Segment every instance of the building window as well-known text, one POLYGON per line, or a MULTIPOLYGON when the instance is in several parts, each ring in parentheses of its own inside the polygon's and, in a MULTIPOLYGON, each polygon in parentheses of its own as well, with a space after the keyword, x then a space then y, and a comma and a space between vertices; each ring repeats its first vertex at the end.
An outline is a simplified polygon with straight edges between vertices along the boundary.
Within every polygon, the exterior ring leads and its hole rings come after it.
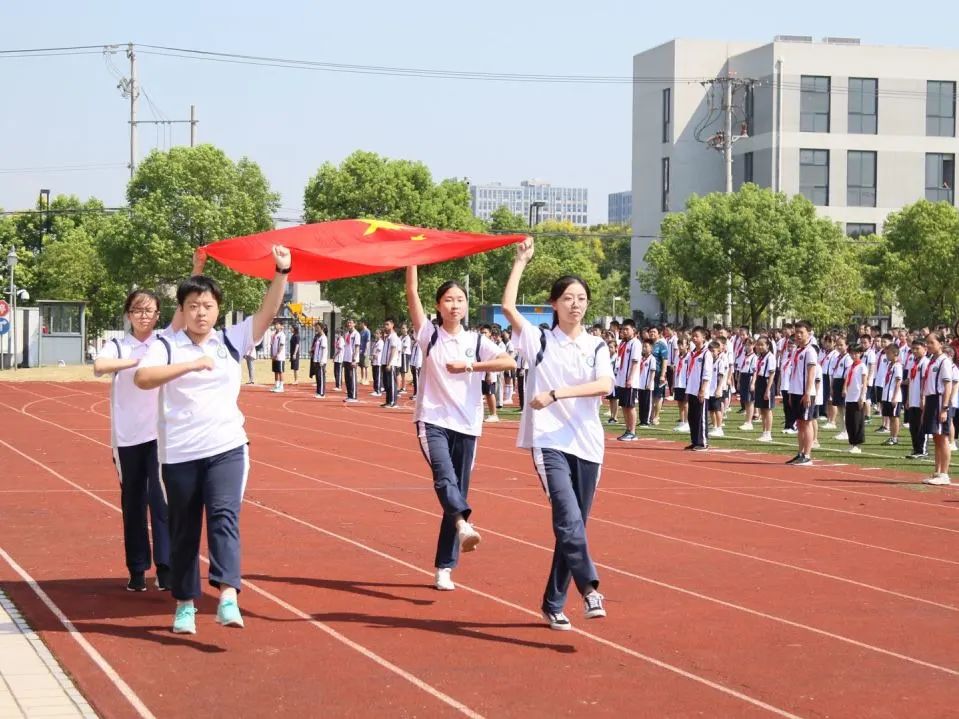
POLYGON ((849 151, 847 157, 847 206, 870 207, 876 207, 876 173, 877 156, 876 152, 862 151, 849 151))
POLYGON ((71 304, 44 305, 41 312, 44 334, 79 334, 81 330, 81 305, 71 304))
POLYGON ((848 132, 852 134, 878 134, 878 80, 866 78, 850 78, 848 95, 849 99, 848 132))
POLYGON ((943 81, 927 81, 926 121, 926 136, 955 137, 956 95, 956 83, 943 81))
POLYGON ((800 149, 800 193, 817 206, 829 206, 829 150, 800 149))
POLYGON ((801 78, 800 131, 826 133, 830 132, 830 89, 831 81, 829 76, 809 76, 803 75, 801 78))
POLYGON ((870 236, 876 234, 876 224, 866 223, 846 223, 846 235, 851 238, 856 238, 870 236))
POLYGON ((743 183, 754 183, 754 157, 752 152, 748 152, 743 154, 743 183))
POLYGON ((662 175, 661 179, 662 183, 661 208, 662 212, 669 212, 669 200, 670 178, 670 160, 668 157, 662 159, 661 171, 662 175))
POLYGON ((925 198, 931 202, 946 201, 952 204, 954 200, 955 176, 955 154, 930 153, 926 155, 925 180, 925 198))
POLYGON ((671 89, 667 88, 662 91, 662 143, 670 142, 671 136, 671 89))

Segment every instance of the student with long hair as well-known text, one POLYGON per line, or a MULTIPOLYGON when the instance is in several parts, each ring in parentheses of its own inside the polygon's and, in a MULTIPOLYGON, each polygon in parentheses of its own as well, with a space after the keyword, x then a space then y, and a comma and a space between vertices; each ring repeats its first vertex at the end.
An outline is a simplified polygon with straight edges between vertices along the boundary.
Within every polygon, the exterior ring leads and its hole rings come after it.
POLYGON ((468 317, 468 298, 462 286, 453 280, 443 283, 436 292, 435 303, 438 320, 436 324, 429 322, 419 296, 417 266, 409 266, 406 272, 407 303, 416 343, 422 354, 422 367, 419 374, 414 421, 422 452, 432 472, 434 488, 443 512, 435 557, 435 588, 444 591, 455 590, 451 573, 458 563, 460 552, 474 551, 482 538, 468 521, 472 511, 467 498, 478 438, 482 434, 483 412, 480 379, 487 372, 498 372, 515 368, 515 362, 507 353, 498 351, 492 341, 476 332, 464 330, 462 322, 468 317))
POLYGON ((517 246, 516 256, 504 292, 502 308, 513 329, 515 347, 529 358, 528 401, 523 411, 517 445, 532 451, 534 466, 550 499, 555 546, 552 566, 540 609, 551 629, 569 630, 572 626, 564 611, 569 583, 573 581, 584 600, 586 619, 607 616, 603 596, 598 592, 599 577, 588 548, 585 526, 600 476, 606 438, 598 412, 601 399, 612 391, 613 377, 608 347, 602 339, 586 333, 583 325, 591 293, 584 279, 570 275, 559 278, 553 285, 548 299, 554 310, 553 329, 544 330, 531 324, 517 309, 516 302, 521 277, 535 251, 532 237, 517 246))

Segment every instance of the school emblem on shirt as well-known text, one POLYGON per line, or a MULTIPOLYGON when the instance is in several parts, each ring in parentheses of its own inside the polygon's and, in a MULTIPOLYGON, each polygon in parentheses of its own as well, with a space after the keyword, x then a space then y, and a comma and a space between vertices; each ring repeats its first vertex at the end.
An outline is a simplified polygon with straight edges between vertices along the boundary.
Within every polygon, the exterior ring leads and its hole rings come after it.
POLYGON ((221 345, 217 350, 217 356, 221 359, 226 359, 228 353, 226 347, 221 345))
POLYGON ((585 361, 588 367, 592 368, 595 367, 596 360, 595 356, 590 356, 586 355, 588 356, 584 356, 585 361))
POLYGON ((475 352, 473 348, 468 348, 465 353, 466 357, 470 359, 474 358, 475 352))

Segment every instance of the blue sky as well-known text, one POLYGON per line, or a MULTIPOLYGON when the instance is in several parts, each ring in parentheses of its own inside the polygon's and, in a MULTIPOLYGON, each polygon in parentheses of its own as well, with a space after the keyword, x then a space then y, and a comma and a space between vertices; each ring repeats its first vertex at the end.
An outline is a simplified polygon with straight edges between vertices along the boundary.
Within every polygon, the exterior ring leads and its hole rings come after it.
MULTIPOLYGON (((902 4, 819 2, 663 3, 654 8, 640 2, 451 2, 250 2, 86 2, 56 0, 43 3, 5 2, 0 9, 0 49, 9 49, 132 42, 330 62, 475 71, 629 76, 633 54, 676 37, 721 38, 767 41, 777 34, 861 37, 865 43, 955 48, 959 9, 954 0, 928 0, 917 13, 904 13, 902 4)), ((301 207, 303 186, 324 160, 338 162, 357 148, 425 162, 437 178, 466 176, 475 182, 515 183, 532 177, 590 189, 590 221, 606 221, 606 193, 627 189, 630 181, 630 85, 523 84, 355 75, 223 64, 140 55, 140 80, 154 102, 170 118, 185 119, 191 103, 198 105, 199 140, 218 145, 234 158, 247 155, 261 165, 289 215, 301 207)), ((101 55, 0 60, 0 207, 11 209, 33 205, 40 187, 122 205, 127 176, 127 108, 101 55), (118 166, 93 170, 10 172, 22 168, 114 164, 118 166)), ((169 142, 149 126, 141 126, 140 155, 169 142)), ((173 132, 173 142, 186 145, 189 131, 183 126, 173 132)), ((146 101, 141 103, 141 119, 151 118, 146 101)), ((127 60, 118 54, 115 63, 123 70, 127 60)))

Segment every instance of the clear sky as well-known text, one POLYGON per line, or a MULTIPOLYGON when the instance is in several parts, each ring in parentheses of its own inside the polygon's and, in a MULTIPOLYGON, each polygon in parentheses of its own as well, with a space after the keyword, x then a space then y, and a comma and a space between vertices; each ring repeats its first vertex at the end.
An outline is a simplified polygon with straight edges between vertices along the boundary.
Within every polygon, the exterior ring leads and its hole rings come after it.
MULTIPOLYGON (((864 43, 956 48, 959 6, 954 0, 929 0, 915 8, 887 2, 703 2, 649 3, 617 1, 484 2, 355 0, 351 2, 166 0, 162 3, 49 0, 41 4, 8 0, 0 5, 0 50, 131 42, 327 62, 488 72, 629 76, 633 54, 676 37, 769 41, 776 34, 861 37, 864 43)), ((467 177, 478 183, 542 178, 556 184, 588 187, 591 222, 606 221, 607 193, 630 188, 631 90, 629 84, 534 84, 360 75, 216 63, 140 54, 139 79, 155 104, 170 118, 187 119, 190 103, 198 105, 199 141, 216 143, 235 159, 245 155, 258 162, 282 198, 283 214, 298 213, 306 181, 323 161, 338 162, 357 148, 425 162, 437 177, 467 177)), ((40 187, 122 205, 128 172, 128 109, 102 56, 92 55, 21 59, 0 57, 0 208, 17 209, 33 205, 40 187), (21 168, 110 165, 90 170, 21 170, 21 168)), ((170 140, 150 126, 141 126, 140 156, 156 146, 167 147, 170 140)), ((188 129, 183 125, 172 131, 175 144, 188 144, 188 129)), ((141 101, 140 118, 151 119, 148 103, 141 101)), ((125 72, 127 59, 119 53, 114 62, 125 72)))

